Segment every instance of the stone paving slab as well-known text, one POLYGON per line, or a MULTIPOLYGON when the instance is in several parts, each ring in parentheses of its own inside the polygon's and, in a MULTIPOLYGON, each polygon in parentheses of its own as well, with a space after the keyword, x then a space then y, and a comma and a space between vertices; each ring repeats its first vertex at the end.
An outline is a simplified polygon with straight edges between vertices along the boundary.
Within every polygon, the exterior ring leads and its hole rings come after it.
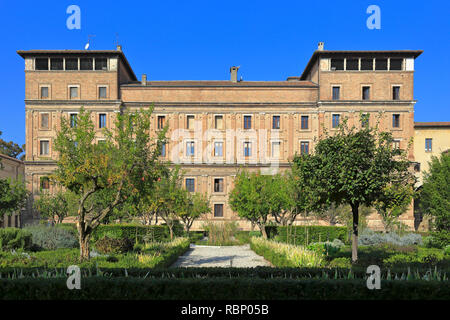
POLYGON ((250 245, 248 244, 240 246, 207 246, 191 244, 189 249, 186 253, 179 257, 177 261, 171 267, 246 267, 271 266, 271 264, 262 257, 258 255, 250 249, 250 245))

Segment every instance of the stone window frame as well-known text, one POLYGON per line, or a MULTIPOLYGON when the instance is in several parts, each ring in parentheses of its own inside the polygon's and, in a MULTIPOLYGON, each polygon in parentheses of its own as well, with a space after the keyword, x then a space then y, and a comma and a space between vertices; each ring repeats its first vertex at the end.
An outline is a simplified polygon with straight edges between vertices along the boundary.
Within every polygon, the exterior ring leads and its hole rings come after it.
POLYGON ((38 115, 39 130, 42 131, 50 131, 52 126, 51 125, 51 112, 47 111, 41 111, 43 112, 39 112, 38 115), (42 114, 48 114, 48 127, 43 127, 42 124, 42 114))
POLYGON ((297 141, 299 142, 298 145, 298 154, 301 155, 302 155, 301 151, 302 151, 301 149, 302 143, 308 143, 308 154, 311 154, 312 146, 312 141, 311 139, 307 139, 301 138, 297 141))
POLYGON ((38 156, 41 158, 50 158, 52 153, 52 142, 51 144, 52 139, 49 137, 41 137, 43 138, 38 138, 38 156), (48 143, 48 154, 42 154, 41 143, 43 141, 47 141, 48 143))
POLYGON ((339 126, 342 122, 342 116, 343 116, 342 112, 331 112, 330 115, 331 115, 330 118, 330 126, 331 130, 339 130, 339 126), (333 116, 335 115, 339 115, 339 123, 337 127, 333 127, 333 116))
POLYGON ((197 189, 196 182, 197 184, 196 177, 192 176, 187 176, 185 177, 184 178, 184 182, 183 180, 184 184, 183 182, 184 187, 187 191, 192 193, 197 192, 197 189), (194 190, 192 191, 188 190, 187 186, 187 182, 188 178, 189 180, 193 180, 193 184, 194 190))
POLYGON ((223 114, 213 114, 213 126, 214 130, 223 131, 227 130, 226 129, 225 119, 225 115, 223 114), (222 129, 218 129, 216 126, 216 117, 218 117, 218 116, 222 117, 222 129))
POLYGON ((343 88, 342 84, 331 84, 330 87, 331 92, 330 93, 331 101, 338 101, 342 100, 342 86, 343 88), (338 87, 339 89, 339 98, 337 99, 333 99, 333 92, 335 87, 338 87))
POLYGON ((38 95, 39 99, 44 100, 51 100, 51 84, 42 83, 44 84, 38 84, 38 95), (43 87, 47 87, 48 91, 48 96, 46 97, 42 97, 42 89, 43 87))
POLYGON ((242 117, 242 129, 245 130, 252 130, 253 128, 254 121, 253 120, 253 115, 251 114, 243 114, 242 117), (250 117, 250 128, 245 128, 245 117, 250 117))
POLYGON ((166 114, 155 114, 156 123, 155 130, 161 131, 167 123, 168 121, 168 115, 166 114), (160 117, 164 118, 164 126, 160 128, 159 127, 159 119, 160 117))
POLYGON ((227 193, 226 182, 226 180, 224 176, 212 176, 212 193, 216 195, 220 195, 225 194, 227 193), (222 184, 223 190, 221 191, 215 191, 215 180, 218 179, 222 179, 222 184))
POLYGON ((391 112, 390 122, 390 126, 391 130, 398 131, 399 131, 403 130, 402 119, 402 113, 400 112, 391 112), (399 125, 398 127, 394 127, 393 124, 394 115, 398 115, 399 117, 399 121, 398 119, 399 125))
POLYGON ((100 130, 104 128, 108 128, 109 127, 109 123, 108 114, 107 112, 96 112, 96 115, 97 129, 100 130), (105 115, 105 125, 104 127, 100 127, 100 115, 105 115))
POLYGON ((107 84, 97 84, 97 99, 100 100, 108 100, 109 98, 109 92, 110 94, 109 85, 107 84), (100 97, 100 88, 102 87, 106 88, 106 97, 100 97))
POLYGON ((394 101, 401 101, 402 99, 402 90, 403 92, 402 88, 403 86, 402 84, 398 84, 394 83, 392 84, 391 85, 391 92, 390 90, 391 95, 391 99, 394 101), (399 99, 394 99, 393 95, 393 91, 394 87, 399 87, 399 99))
POLYGON ((186 119, 185 124, 185 126, 186 130, 193 131, 195 130, 195 123, 196 119, 195 114, 186 114, 185 119, 186 119), (189 126, 189 117, 193 117, 193 126, 191 129, 189 126))
POLYGON ((360 84, 360 100, 363 101, 372 101, 373 99, 373 84, 370 83, 360 84), (364 87, 369 87, 369 99, 363 99, 363 88, 366 88, 364 87))
POLYGON ((217 201, 219 202, 213 202, 212 207, 213 205, 212 216, 215 219, 221 219, 225 218, 225 202, 221 201, 217 201), (222 216, 217 216, 215 215, 215 211, 216 205, 221 205, 222 207, 222 216))
POLYGON ((310 132, 311 130, 311 114, 299 114, 299 130, 303 132, 310 132), (307 128, 302 128, 302 117, 308 117, 307 126, 307 128))
POLYGON ((224 156, 225 147, 225 143, 223 139, 216 139, 218 140, 213 140, 213 150, 212 154, 214 158, 218 158, 222 159, 224 156), (222 155, 216 155, 216 143, 222 143, 222 155))
POLYGON ((432 153, 433 151, 433 138, 425 138, 425 145, 424 149, 426 153, 432 153), (430 141, 430 149, 427 148, 427 141, 430 141))
POLYGON ((72 127, 71 124, 71 115, 75 115, 74 114, 78 115, 80 113, 77 111, 69 111, 67 112, 68 116, 68 123, 70 127, 72 127))
POLYGON ((282 143, 282 139, 277 138, 275 139, 270 139, 270 159, 273 160, 277 160, 279 161, 283 159, 284 158, 283 156, 282 143), (274 156, 273 153, 273 147, 274 143, 278 143, 279 145, 279 153, 278 157, 274 156))
POLYGON ((281 114, 272 114, 271 117, 271 123, 270 127, 272 131, 281 131, 282 125, 282 118, 281 114), (275 128, 273 127, 274 125, 274 117, 279 117, 279 128, 275 128))
POLYGON ((67 99, 70 100, 81 100, 81 88, 80 84, 68 84, 67 87, 68 92, 67 93, 67 99), (78 88, 77 95, 77 97, 73 98, 71 98, 71 88, 76 88, 74 87, 78 88))

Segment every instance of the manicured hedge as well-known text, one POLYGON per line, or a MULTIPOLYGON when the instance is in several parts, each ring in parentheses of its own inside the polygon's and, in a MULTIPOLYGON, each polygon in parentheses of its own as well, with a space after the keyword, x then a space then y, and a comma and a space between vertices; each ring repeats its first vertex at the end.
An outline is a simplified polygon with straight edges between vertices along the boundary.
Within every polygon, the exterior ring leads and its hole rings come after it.
POLYGON ((0 228, 0 250, 30 249, 32 244, 32 234, 28 231, 17 228, 0 228))
POLYGON ((81 290, 69 290, 66 285, 66 278, 37 279, 29 278, 12 280, 0 279, 0 299, 5 300, 46 300, 50 299, 55 300, 73 299, 77 300, 114 299, 126 300, 130 299, 187 300, 199 299, 204 300, 218 299, 223 300, 248 300, 252 299, 271 300, 379 300, 401 299, 405 300, 426 299, 446 300, 450 298, 450 287, 449 283, 429 281, 403 281, 387 280, 381 281, 381 290, 368 290, 365 280, 326 280, 306 279, 302 280, 284 279, 224 278, 202 279, 149 279, 126 277, 117 278, 99 277, 81 278, 81 290))
MULTIPOLYGON (((173 268, 166 268, 171 264, 168 258, 166 266, 158 265, 153 268, 127 268, 126 273, 131 277, 162 278, 218 278, 222 277, 235 278, 237 277, 257 279, 287 278, 294 279, 310 278, 331 279, 367 279, 366 267, 357 267, 353 266, 351 270, 343 268, 278 268, 266 267, 244 268, 205 267, 173 268)), ((0 278, 12 278, 21 276, 28 277, 41 275, 45 273, 50 276, 65 275, 66 269, 62 268, 13 268, 9 267, 0 269, 0 278)), ((419 269, 419 270, 411 268, 410 272, 414 280, 426 278, 437 279, 437 272, 442 280, 449 281, 450 270, 445 270, 419 269)), ((83 276, 96 275, 98 270, 112 277, 121 277, 125 275, 125 269, 116 267, 110 268, 100 267, 99 269, 93 268, 81 268, 81 273, 83 276)), ((408 268, 398 268, 390 269, 381 268, 381 279, 395 279, 406 278, 408 273, 408 268)), ((176 260, 177 255, 184 253, 187 249, 180 247, 178 252, 174 253, 172 259, 176 260)))
POLYGON ((284 227, 280 226, 276 228, 276 231, 271 230, 272 235, 276 240, 292 244, 305 245, 315 242, 333 241, 334 239, 338 239, 344 242, 348 243, 348 235, 346 227, 332 226, 288 226, 284 227))

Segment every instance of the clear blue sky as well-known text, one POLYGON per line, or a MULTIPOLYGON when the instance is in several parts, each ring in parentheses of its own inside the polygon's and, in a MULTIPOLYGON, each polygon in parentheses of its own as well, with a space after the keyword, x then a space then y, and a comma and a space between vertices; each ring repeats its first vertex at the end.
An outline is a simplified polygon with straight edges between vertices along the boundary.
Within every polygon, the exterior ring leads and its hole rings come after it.
POLYGON ((425 51, 416 61, 415 88, 416 109, 414 121, 450 121, 449 51, 450 47, 450 5, 448 1, 302 1, 298 0, 292 1, 215 1, 100 1, 10 1, 0 0, 0 66, 2 82, 0 89, 1 104, 0 129, 5 140, 12 140, 21 145, 25 140, 24 95, 24 62, 15 50, 42 49, 83 49, 89 35, 93 34, 90 49, 113 49, 117 34, 124 51, 138 78, 145 72, 150 80, 221 80, 229 78, 229 66, 241 65, 240 73, 245 80, 284 80, 289 76, 300 75, 319 41, 324 41, 326 50, 369 50, 420 49, 425 51), (81 30, 69 30, 66 26, 66 8, 73 3, 81 8, 81 30), (369 30, 366 26, 367 15, 366 10, 373 3, 381 8, 381 30, 369 30))

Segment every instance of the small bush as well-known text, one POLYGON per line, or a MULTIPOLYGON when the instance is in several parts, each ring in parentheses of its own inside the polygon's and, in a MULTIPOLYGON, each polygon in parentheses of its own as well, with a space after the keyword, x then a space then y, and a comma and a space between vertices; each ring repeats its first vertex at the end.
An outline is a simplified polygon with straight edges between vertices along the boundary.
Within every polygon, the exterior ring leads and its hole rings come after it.
POLYGON ((388 243, 400 246, 415 245, 422 245, 422 237, 420 234, 412 233, 407 234, 403 236, 401 236, 393 232, 387 233, 381 233, 375 232, 369 229, 366 229, 359 235, 358 240, 358 245, 368 245, 368 246, 388 243))
POLYGON ((133 242, 130 240, 126 238, 120 239, 110 238, 105 236, 105 237, 99 240, 95 243, 95 248, 101 253, 109 254, 110 253, 125 253, 132 250, 133 248, 133 242))
POLYGON ((311 250, 315 251, 321 254, 328 255, 334 255, 339 252, 341 248, 345 246, 345 245, 342 241, 338 239, 334 239, 332 242, 328 241, 329 242, 321 242, 313 243, 307 246, 308 249, 311 250))
POLYGON ((32 242, 35 247, 40 250, 52 250, 66 248, 78 248, 78 241, 74 233, 70 231, 66 228, 55 227, 42 225, 37 225, 23 228, 32 234, 32 242))
POLYGON ((277 226, 277 234, 275 238, 278 241, 292 244, 307 245, 316 242, 320 242, 333 241, 334 239, 338 239, 344 242, 347 241, 348 236, 346 227, 332 226, 277 226))
POLYGON ((329 267, 334 268, 345 268, 349 269, 352 267, 351 260, 350 258, 340 257, 341 258, 336 258, 330 261, 329 263, 329 267))
POLYGON ((227 245, 236 244, 236 238, 238 227, 238 225, 236 221, 230 222, 213 222, 209 221, 204 223, 202 227, 208 234, 208 238, 207 243, 210 245, 227 245))
POLYGON ((26 250, 31 248, 32 242, 32 234, 28 231, 22 229, 14 228, 5 228, 0 230, 0 250, 11 250, 22 249, 26 250))
POLYGON ((314 251, 309 250, 301 246, 296 246, 265 239, 261 237, 252 237, 250 241, 251 249, 256 253, 262 256, 274 265, 278 267, 319 267, 323 265, 324 261, 322 254, 314 251))

